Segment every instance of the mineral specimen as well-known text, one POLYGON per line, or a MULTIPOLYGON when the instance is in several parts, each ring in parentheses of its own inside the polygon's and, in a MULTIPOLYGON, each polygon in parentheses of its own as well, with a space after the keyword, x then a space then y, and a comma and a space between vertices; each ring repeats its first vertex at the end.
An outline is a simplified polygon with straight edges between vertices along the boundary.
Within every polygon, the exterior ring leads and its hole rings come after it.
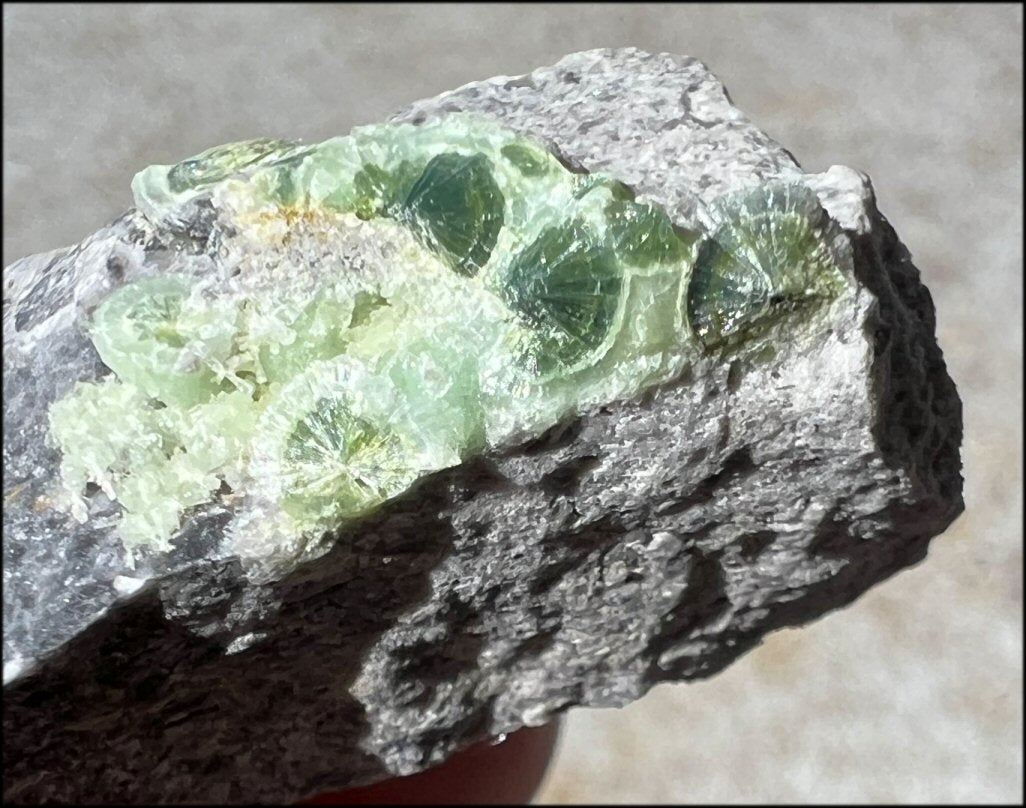
POLYGON ((15 263, 5 276, 5 683, 8 793, 13 798, 276 801, 427 766, 477 738, 537 723, 572 704, 624 704, 658 681, 713 674, 775 627, 812 618, 913 561, 961 509, 959 402, 935 343, 930 300, 861 174, 839 167, 811 176, 731 107, 720 85, 695 60, 624 50, 580 53, 522 79, 497 79, 418 104, 395 120, 313 145, 267 138, 220 146, 171 166, 150 166, 133 180, 136 208, 77 248, 15 263))

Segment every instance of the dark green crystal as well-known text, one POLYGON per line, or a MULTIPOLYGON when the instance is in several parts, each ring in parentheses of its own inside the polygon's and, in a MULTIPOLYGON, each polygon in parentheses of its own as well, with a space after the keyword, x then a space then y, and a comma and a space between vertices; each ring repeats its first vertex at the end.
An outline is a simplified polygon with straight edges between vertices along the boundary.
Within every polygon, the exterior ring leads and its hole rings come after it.
POLYGON ((472 277, 487 263, 503 225, 504 217, 504 198, 493 176, 491 161, 484 154, 464 155, 453 151, 435 156, 428 164, 406 198, 400 218, 407 222, 428 247, 443 256, 452 268, 461 275, 472 277))
POLYGON ((501 293, 507 304, 529 324, 541 332, 540 340, 545 349, 539 353, 540 365, 571 366, 601 346, 613 325, 623 288, 622 273, 614 254, 591 235, 580 221, 561 226, 548 228, 513 260, 504 280, 501 293))
POLYGON ((713 216, 720 222, 700 246, 687 291, 687 317, 693 331, 706 348, 714 348, 747 336, 812 303, 830 300, 844 283, 837 270, 845 260, 823 236, 830 223, 813 192, 802 183, 758 188, 732 195, 716 206, 713 216))

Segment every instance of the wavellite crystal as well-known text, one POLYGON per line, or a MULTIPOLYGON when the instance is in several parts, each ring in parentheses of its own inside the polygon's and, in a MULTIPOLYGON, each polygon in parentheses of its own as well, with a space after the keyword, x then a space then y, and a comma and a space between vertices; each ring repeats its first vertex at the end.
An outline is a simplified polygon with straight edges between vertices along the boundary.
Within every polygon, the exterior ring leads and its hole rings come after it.
POLYGON ((456 114, 423 126, 379 124, 310 147, 276 139, 222 145, 173 166, 153 166, 137 175, 132 185, 139 208, 153 221, 181 227, 201 202, 226 220, 227 278, 171 274, 138 280, 117 290, 91 315, 89 337, 114 377, 80 384, 50 409, 52 439, 63 452, 62 475, 72 510, 84 521, 86 485, 97 485, 123 508, 119 530, 126 548, 170 549, 185 510, 226 496, 240 501, 232 530, 239 554, 256 560, 296 559, 317 549, 319 538, 410 487, 417 479, 488 449, 539 433, 568 416, 678 377, 697 356, 711 352, 763 354, 831 302, 850 279, 852 258, 848 241, 801 182, 762 186, 724 196, 708 207, 703 230, 674 226, 665 211, 610 176, 572 171, 542 145, 477 116, 456 114), (312 240, 326 247, 316 266, 297 266, 289 250, 312 240))

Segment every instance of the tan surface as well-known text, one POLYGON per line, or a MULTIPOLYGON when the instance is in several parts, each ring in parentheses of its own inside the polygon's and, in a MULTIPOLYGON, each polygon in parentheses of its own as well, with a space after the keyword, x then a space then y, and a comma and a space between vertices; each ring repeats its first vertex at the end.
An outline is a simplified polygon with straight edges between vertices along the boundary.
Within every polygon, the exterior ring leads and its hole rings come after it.
POLYGON ((578 49, 626 44, 699 56, 721 77, 737 104, 813 171, 844 162, 873 176, 880 204, 912 252, 937 303, 941 343, 965 405, 966 513, 934 546, 926 563, 887 582, 845 610, 802 629, 777 633, 727 671, 706 683, 661 687, 626 710, 572 712, 540 802, 730 801, 918 801, 1009 802, 1022 800, 1022 9, 1017 6, 527 6, 166 6, 68 7, 4 6, 4 262, 78 240, 129 205, 130 174, 150 162, 166 162, 225 141, 264 134, 320 139, 384 116, 409 101, 492 75, 521 73, 578 49))

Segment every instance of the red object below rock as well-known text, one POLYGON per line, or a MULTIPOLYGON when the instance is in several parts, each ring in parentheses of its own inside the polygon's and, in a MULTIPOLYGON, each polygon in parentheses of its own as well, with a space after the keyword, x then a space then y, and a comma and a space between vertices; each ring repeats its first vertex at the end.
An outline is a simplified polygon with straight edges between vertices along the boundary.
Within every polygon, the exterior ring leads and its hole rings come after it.
POLYGON ((546 772, 556 744, 558 725, 557 721, 541 727, 524 729, 511 734, 501 743, 482 742, 467 748, 439 766, 414 775, 400 777, 374 784, 321 795, 298 804, 305 805, 446 804, 526 804, 533 798, 546 772))

